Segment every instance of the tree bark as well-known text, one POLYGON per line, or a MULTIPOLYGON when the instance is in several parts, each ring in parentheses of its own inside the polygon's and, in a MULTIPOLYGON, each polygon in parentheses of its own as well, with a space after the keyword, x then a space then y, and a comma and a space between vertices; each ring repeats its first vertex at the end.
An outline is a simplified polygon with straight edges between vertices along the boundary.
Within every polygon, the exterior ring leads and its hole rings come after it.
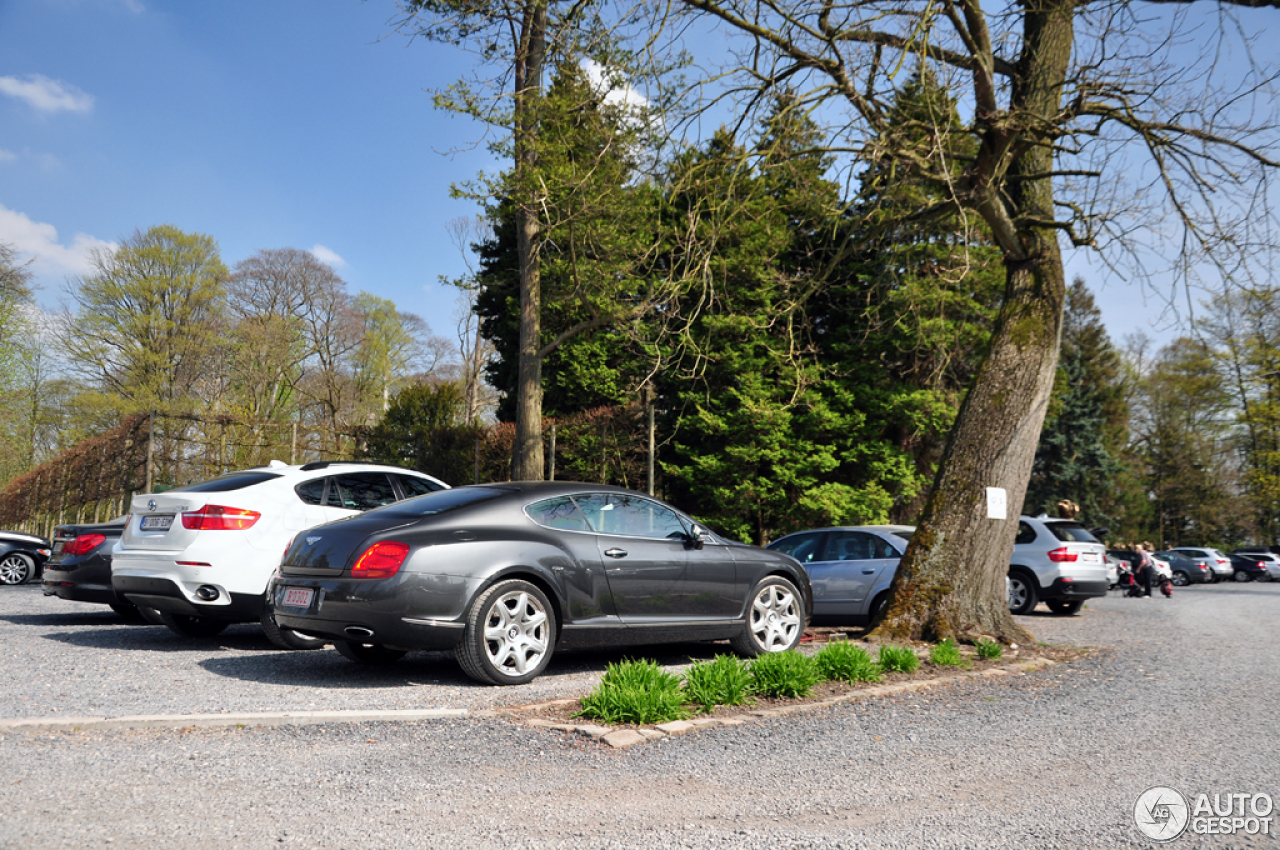
POLYGON ((538 162, 536 146, 539 120, 538 109, 546 42, 547 0, 531 0, 526 8, 515 66, 515 183, 521 196, 515 199, 520 288, 519 355, 517 370, 516 432, 511 467, 512 480, 542 480, 544 476, 542 437, 542 367, 540 314, 541 304, 539 257, 540 222, 536 173, 538 162))
POLYGON ((948 637, 970 640, 985 636, 1019 644, 1032 638, 1008 611, 1005 584, 1020 514, 1056 370, 1066 288, 1057 230, 1039 223, 1054 221, 1052 170, 1051 130, 1058 114, 1073 41, 1074 0, 1038 0, 1024 12, 1024 50, 1014 77, 1009 111, 978 116, 986 126, 979 155, 968 179, 976 203, 1004 251, 1007 279, 1006 295, 990 343, 990 349, 960 410, 941 461, 935 485, 893 583, 890 598, 872 635, 895 639, 935 640, 948 637), (1007 491, 1007 519, 988 519, 986 491, 991 486, 1007 491), (1009 162, 1008 179, 1001 172, 1004 161, 1009 162))

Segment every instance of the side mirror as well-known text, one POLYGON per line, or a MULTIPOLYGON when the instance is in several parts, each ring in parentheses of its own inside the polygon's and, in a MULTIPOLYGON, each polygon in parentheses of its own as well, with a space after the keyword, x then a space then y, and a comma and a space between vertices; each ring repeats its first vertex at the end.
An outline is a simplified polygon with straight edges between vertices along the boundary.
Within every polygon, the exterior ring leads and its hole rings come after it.
POLYGON ((703 549, 708 536, 708 531, 696 523, 692 525, 689 541, 692 548, 699 550, 703 549))

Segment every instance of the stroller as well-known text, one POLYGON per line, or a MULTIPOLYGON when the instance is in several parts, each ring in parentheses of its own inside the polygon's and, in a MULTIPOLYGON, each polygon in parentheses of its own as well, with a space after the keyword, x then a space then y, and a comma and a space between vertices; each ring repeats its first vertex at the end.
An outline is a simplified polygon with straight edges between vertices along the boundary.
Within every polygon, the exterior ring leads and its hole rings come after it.
POLYGON ((1158 580, 1161 593, 1167 598, 1171 598, 1173 593, 1173 585, 1172 580, 1169 576, 1163 575, 1159 575, 1158 580))

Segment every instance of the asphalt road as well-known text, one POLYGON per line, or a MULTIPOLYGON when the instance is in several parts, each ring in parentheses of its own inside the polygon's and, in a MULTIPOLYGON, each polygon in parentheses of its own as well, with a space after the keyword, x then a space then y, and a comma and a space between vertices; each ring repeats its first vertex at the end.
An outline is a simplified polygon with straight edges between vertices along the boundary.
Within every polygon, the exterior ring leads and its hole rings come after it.
MULTIPOLYGON (((618 751, 571 736, 485 719, 295 727, 17 733, 0 739, 0 847, 227 848, 557 847, 654 848, 1111 847, 1152 846, 1132 821, 1135 801, 1150 786, 1168 785, 1188 796, 1263 792, 1280 802, 1280 667, 1275 660, 1280 608, 1280 583, 1180 588, 1173 598, 1096 600, 1075 618, 1033 615, 1023 620, 1041 642, 1101 646, 1085 661, 1020 676, 859 703, 739 727, 716 728, 618 751)), ((124 624, 104 609, 42 597, 36 587, 0 588, 0 638, 6 686, 0 696, 0 718, 308 709, 481 708, 583 693, 617 654, 562 655, 545 676, 517 689, 474 686, 445 656, 413 656, 387 670, 363 671, 331 652, 276 652, 253 627, 235 627, 212 641, 183 641, 160 627, 124 624)), ((1276 847, 1275 837, 1184 835, 1165 847, 1276 847)), ((673 664, 709 650, 683 645, 662 656, 673 664)))

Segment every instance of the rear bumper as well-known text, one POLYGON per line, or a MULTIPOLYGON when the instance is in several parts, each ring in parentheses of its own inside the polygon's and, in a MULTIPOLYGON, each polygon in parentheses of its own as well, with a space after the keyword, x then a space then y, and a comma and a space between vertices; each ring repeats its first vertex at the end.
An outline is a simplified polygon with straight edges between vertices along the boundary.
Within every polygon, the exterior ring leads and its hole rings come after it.
POLYGON ((131 576, 115 574, 112 580, 113 589, 116 593, 136 605, 170 613, 236 622, 257 621, 261 616, 264 605, 263 597, 259 595, 234 594, 219 588, 219 598, 210 604, 204 604, 193 598, 196 587, 187 588, 168 578, 131 576))
POLYGON ((43 591, 45 596, 56 596, 63 599, 100 604, 110 604, 122 601, 114 591, 111 584, 110 563, 99 560, 95 563, 88 563, 77 565, 50 564, 46 566, 43 577, 43 591))
POLYGON ((1041 592, 1042 600, 1065 599, 1085 599, 1103 597, 1107 596, 1110 586, 1106 579, 1096 580, 1070 580, 1059 578, 1041 592))

